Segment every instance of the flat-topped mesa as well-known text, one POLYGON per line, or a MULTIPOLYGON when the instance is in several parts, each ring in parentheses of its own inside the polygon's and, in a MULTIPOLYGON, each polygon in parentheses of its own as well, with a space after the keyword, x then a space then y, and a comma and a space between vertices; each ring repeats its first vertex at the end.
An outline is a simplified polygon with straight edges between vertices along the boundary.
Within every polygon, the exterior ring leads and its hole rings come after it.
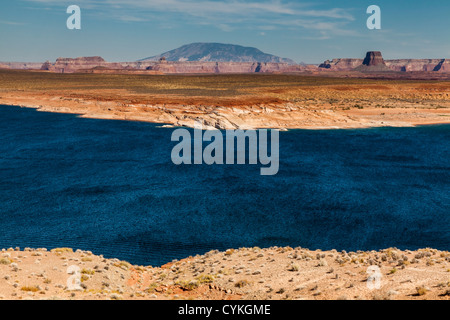
POLYGON ((382 56, 381 52, 377 51, 369 51, 366 55, 365 59, 345 58, 341 58, 337 59, 327 60, 323 63, 319 65, 319 69, 325 70, 327 69, 331 71, 368 71, 380 67, 384 69, 387 66, 382 56))
POLYGON ((147 69, 161 72, 165 74, 227 74, 240 73, 244 74, 251 73, 289 73, 313 71, 318 68, 308 68, 307 66, 299 65, 292 65, 285 63, 272 63, 250 62, 212 62, 190 61, 181 62, 177 61, 165 61, 164 63, 154 62, 139 62, 138 66, 135 62, 136 67, 141 68, 146 64, 148 64, 147 69))
POLYGON ((160 74, 193 74, 236 73, 269 73, 308 72, 315 71, 318 67, 294 64, 282 63, 241 62, 226 62, 186 61, 182 62, 178 61, 168 61, 162 58, 158 61, 145 61, 131 62, 111 63, 106 61, 100 57, 82 57, 78 58, 58 58, 54 64, 48 61, 41 65, 41 70, 59 73, 127 73, 160 74))
POLYGON ((84 63, 101 63, 99 64, 106 63, 106 62, 102 57, 98 56, 94 56, 92 57, 88 57, 68 58, 63 58, 61 57, 56 60, 56 63, 71 63, 75 62, 84 63))
POLYGON ((6 69, 25 70, 39 70, 42 64, 41 62, 0 62, 0 68, 6 69))
POLYGON ((395 60, 390 60, 386 61, 387 66, 391 69, 395 71, 412 72, 433 72, 446 73, 450 72, 450 60, 446 59, 399 59, 395 60))
POLYGON ((362 65, 359 66, 353 69, 354 71, 365 72, 388 72, 392 71, 386 64, 382 56, 381 52, 377 51, 368 51, 365 58, 363 61, 362 65))
POLYGON ((319 65, 319 69, 329 69, 333 71, 348 71, 352 70, 356 67, 361 65, 363 61, 363 59, 362 59, 338 58, 340 59, 338 59, 328 60, 323 63, 319 65))
POLYGON ((450 73, 450 60, 446 59, 406 59, 384 60, 380 51, 369 51, 366 55, 365 59, 338 59, 328 60, 318 66, 319 70, 340 71, 379 72, 388 72, 392 71, 397 72, 411 72, 450 73))
POLYGON ((373 66, 386 65, 380 51, 370 51, 368 52, 367 52, 366 56, 363 62, 363 65, 368 66, 373 66))
POLYGON ((110 63, 106 61, 101 57, 96 56, 92 57, 66 58, 58 58, 54 64, 47 61, 42 65, 41 70, 46 70, 54 72, 65 73, 76 72, 82 70, 92 69, 102 67, 109 69, 122 69, 121 65, 117 63, 110 63))

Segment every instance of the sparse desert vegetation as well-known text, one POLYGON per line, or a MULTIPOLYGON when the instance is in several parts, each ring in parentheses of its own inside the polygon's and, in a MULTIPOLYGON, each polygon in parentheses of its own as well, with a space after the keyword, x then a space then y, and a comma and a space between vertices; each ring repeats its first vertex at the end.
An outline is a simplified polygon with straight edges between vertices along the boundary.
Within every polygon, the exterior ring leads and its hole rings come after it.
POLYGON ((90 251, 59 249, 49 251, 45 249, 2 249, 0 257, 15 263, 0 265, 0 299, 80 299, 99 300, 170 299, 255 300, 295 300, 299 299, 330 300, 418 300, 430 299, 450 300, 450 252, 427 248, 415 251, 403 251, 393 248, 377 251, 339 252, 335 250, 325 251, 286 247, 272 247, 267 249, 255 248, 232 249, 226 252, 212 251, 202 255, 193 256, 158 267, 132 265, 127 262, 95 255, 90 251), (70 290, 67 285, 69 277, 75 276, 66 272, 73 266, 79 267, 81 284, 79 290, 70 290), (367 272, 371 269, 379 270, 380 286, 371 288, 366 284, 372 276, 367 272), (427 261, 434 261, 430 266, 427 261))

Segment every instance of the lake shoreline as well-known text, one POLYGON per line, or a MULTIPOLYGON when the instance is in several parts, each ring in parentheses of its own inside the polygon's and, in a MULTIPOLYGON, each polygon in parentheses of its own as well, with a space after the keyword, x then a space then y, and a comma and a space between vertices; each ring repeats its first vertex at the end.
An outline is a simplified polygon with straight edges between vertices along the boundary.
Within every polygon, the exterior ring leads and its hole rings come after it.
POLYGON ((21 106, 35 108, 42 111, 77 114, 86 118, 140 121, 194 128, 196 121, 200 121, 205 129, 337 129, 379 127, 405 127, 441 123, 450 123, 450 88, 447 81, 441 80, 435 82, 379 79, 314 77, 299 75, 267 75, 261 76, 247 75, 157 76, 90 74, 54 74, 42 72, 11 72, 0 69, 0 104, 21 106))
MULTIPOLYGON (((170 116, 164 112, 156 115, 152 118, 145 113, 139 113, 115 112, 109 113, 88 111, 83 114, 83 110, 78 107, 69 108, 65 107, 59 107, 40 101, 36 101, 36 103, 45 103, 37 105, 33 103, 20 104, 20 100, 4 100, 0 99, 0 105, 15 106, 25 108, 35 109, 40 112, 46 112, 77 115, 82 118, 105 120, 134 121, 152 123, 161 125, 162 127, 173 128, 181 127, 194 128, 196 120, 201 122, 204 130, 245 130, 274 129, 282 131, 295 130, 331 130, 354 129, 384 128, 389 127, 393 128, 444 125, 450 124, 450 114, 448 121, 437 121, 434 117, 427 122, 420 119, 413 119, 398 121, 368 121, 364 120, 359 123, 342 123, 338 125, 333 122, 313 125, 309 124, 300 124, 296 125, 280 126, 277 121, 265 121, 263 125, 257 126, 249 126, 244 123, 242 124, 231 123, 228 118, 229 115, 224 114, 213 121, 208 116, 201 118, 192 117, 188 120, 170 116), (225 125, 220 125, 219 122, 229 123, 225 125)), ((178 109, 183 113, 181 109, 187 107, 179 105, 172 107, 178 109)), ((197 106, 186 106, 194 110, 197 106)), ((162 106, 156 106, 157 110, 162 106)))
POLYGON ((398 246, 403 249, 429 247, 448 251, 447 212, 448 165, 443 159, 448 159, 448 126, 422 128, 320 131, 295 130, 283 135, 281 169, 276 178, 260 178, 258 166, 175 166, 171 160, 170 130, 159 130, 157 125, 136 122, 83 119, 67 114, 37 112, 33 109, 5 106, 2 110, 4 144, 0 145, 2 151, 3 247, 10 242, 20 246, 61 246, 78 247, 136 263, 158 265, 171 260, 216 249, 222 250, 245 246, 300 245, 314 249, 363 250, 398 246), (16 233, 16 224, 22 221, 22 215, 32 221, 23 235, 16 233), (190 191, 184 186, 195 186, 190 191), (56 221, 51 226, 45 221, 56 221))

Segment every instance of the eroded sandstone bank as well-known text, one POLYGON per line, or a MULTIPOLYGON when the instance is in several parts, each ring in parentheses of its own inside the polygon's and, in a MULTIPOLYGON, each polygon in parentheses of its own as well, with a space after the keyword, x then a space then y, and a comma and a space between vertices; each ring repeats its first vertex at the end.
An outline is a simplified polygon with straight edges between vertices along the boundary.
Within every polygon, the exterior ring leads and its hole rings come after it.
POLYGON ((180 126, 193 127, 196 121, 201 122, 205 129, 256 129, 260 128, 289 129, 335 129, 381 127, 385 126, 402 127, 431 124, 450 123, 450 108, 447 103, 445 106, 430 104, 421 105, 397 101, 385 105, 380 103, 360 104, 355 101, 337 105, 331 104, 301 103, 287 102, 248 104, 238 104, 231 106, 200 104, 202 105, 154 103, 125 103, 118 100, 104 101, 81 95, 77 97, 55 94, 27 92, 3 92, 0 98, 0 104, 35 108, 40 111, 78 114, 82 117, 104 119, 142 121, 180 126))
POLYGON ((161 76, 113 74, 58 74, 42 72, 10 71, 0 71, 0 104, 30 107, 43 111, 79 114, 83 117, 143 121, 180 126, 194 127, 195 121, 201 121, 206 129, 255 129, 259 128, 298 129, 360 128, 390 126, 394 127, 441 123, 450 123, 450 85, 448 81, 397 80, 383 79, 340 78, 300 75, 219 75, 161 76))

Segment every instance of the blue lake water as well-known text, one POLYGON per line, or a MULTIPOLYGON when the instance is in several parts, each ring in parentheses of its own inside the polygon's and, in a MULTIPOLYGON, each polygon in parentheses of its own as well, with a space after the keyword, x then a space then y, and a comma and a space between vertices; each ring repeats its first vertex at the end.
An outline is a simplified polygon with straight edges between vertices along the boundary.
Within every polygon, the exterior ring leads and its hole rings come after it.
POLYGON ((38 112, 34 110, 0 105, 0 248, 15 247, 69 247, 92 251, 110 258, 114 257, 142 265, 160 265, 172 260, 206 252, 210 250, 255 246, 299 246, 312 249, 367 250, 394 247, 409 249, 431 247, 443 250, 450 250, 450 125, 410 128, 383 128, 356 130, 296 130, 280 133, 280 170, 276 176, 260 176, 260 165, 173 165, 169 154, 176 143, 170 141, 173 129, 161 128, 155 124, 121 121, 82 119, 73 115, 38 112))

